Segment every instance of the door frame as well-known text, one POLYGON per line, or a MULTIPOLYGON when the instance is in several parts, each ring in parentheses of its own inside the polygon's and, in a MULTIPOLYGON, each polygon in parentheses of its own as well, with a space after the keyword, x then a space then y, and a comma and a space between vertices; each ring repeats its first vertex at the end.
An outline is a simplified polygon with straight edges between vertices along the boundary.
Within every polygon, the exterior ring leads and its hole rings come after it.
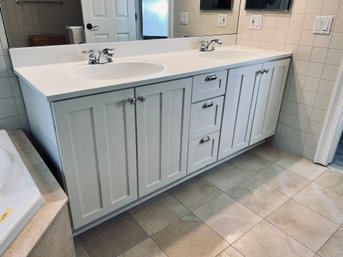
POLYGON ((332 95, 328 110, 326 115, 321 134, 317 147, 314 159, 314 162, 326 166, 331 163, 334 157, 343 129, 343 60, 340 66, 338 75, 332 95))

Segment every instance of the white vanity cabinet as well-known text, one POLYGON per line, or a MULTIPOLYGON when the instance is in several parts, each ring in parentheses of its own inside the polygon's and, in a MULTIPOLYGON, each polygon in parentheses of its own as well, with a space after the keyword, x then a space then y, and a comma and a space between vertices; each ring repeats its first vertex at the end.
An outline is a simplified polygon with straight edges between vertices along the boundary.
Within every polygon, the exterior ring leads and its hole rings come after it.
POLYGON ((281 60, 229 70, 226 95, 224 108, 220 141, 218 159, 222 159, 231 155, 270 136, 274 135, 277 123, 284 89, 288 72, 290 58, 281 60))
POLYGON ((74 230, 128 204, 141 197, 185 176, 187 165, 187 152, 191 97, 191 79, 189 78, 129 89, 72 99, 52 103, 60 152, 73 220, 74 230))
POLYGON ((286 59, 277 61, 263 64, 262 74, 260 76, 260 80, 258 84, 257 94, 257 98, 250 140, 249 146, 262 140, 275 134, 276 127, 282 101, 283 94, 288 72, 289 67, 290 59, 286 59))

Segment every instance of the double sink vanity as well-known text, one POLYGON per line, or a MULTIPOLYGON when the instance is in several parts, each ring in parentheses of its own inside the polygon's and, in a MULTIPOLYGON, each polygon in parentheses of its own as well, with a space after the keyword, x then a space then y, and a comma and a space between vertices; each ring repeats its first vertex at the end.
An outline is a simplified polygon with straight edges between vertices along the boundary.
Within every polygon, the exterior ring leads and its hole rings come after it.
MULTIPOLYGON (((76 233, 135 205, 252 147, 275 133, 279 113, 290 60, 290 53, 245 48, 234 46, 221 46, 210 52, 201 52, 197 49, 182 49, 154 52, 144 51, 140 54, 118 57, 113 56, 113 63, 90 65, 81 53, 85 48, 100 49, 111 46, 104 44, 66 46, 73 57, 61 58, 62 49, 57 48, 55 64, 47 57, 45 61, 21 62, 22 49, 11 49, 11 55, 16 73, 19 77, 32 133, 37 146, 45 153, 54 165, 69 197, 73 228, 76 233)), ((44 47, 32 50, 31 56, 43 55, 56 48, 44 47)), ((121 52, 121 44, 116 44, 117 52, 121 52)))

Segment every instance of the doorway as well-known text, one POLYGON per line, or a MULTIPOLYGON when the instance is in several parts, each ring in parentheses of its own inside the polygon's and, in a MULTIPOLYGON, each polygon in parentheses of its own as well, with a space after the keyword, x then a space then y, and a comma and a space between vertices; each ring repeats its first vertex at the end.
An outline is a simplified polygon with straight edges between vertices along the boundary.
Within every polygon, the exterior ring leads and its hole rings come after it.
POLYGON ((334 161, 335 155, 337 151, 341 152, 341 146, 339 146, 342 141, 343 123, 343 61, 342 61, 337 79, 335 88, 333 92, 332 97, 327 113, 323 126, 322 132, 319 141, 315 155, 314 162, 327 166, 334 161))

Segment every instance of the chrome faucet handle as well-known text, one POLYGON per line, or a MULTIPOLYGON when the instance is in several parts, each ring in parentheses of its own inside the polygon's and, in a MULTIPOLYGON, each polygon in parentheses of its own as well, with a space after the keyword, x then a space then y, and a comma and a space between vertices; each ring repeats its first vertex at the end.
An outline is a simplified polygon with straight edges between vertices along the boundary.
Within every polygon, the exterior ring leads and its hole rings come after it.
POLYGON ((207 51, 207 42, 203 40, 199 42, 200 44, 199 52, 200 51, 202 52, 207 51))
POLYGON ((89 54, 89 58, 88 56, 89 59, 88 62, 90 64, 96 64, 97 62, 97 58, 94 52, 95 51, 91 49, 89 50, 85 50, 80 53, 87 54, 89 54))

